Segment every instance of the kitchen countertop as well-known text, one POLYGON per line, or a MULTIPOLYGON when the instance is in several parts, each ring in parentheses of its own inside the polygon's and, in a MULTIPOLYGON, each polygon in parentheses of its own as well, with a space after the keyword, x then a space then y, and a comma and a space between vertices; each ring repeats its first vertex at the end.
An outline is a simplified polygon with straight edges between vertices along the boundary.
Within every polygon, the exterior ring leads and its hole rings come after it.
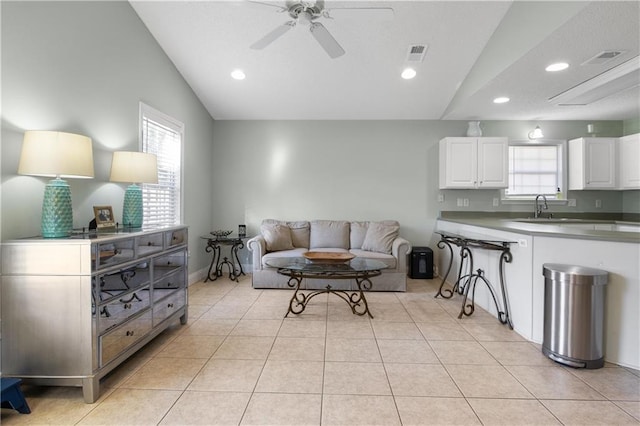
POLYGON ((571 217, 555 217, 551 219, 529 219, 528 214, 524 212, 517 214, 506 212, 502 214, 495 212, 441 212, 439 220, 503 231, 537 236, 597 240, 631 243, 640 243, 640 232, 627 232, 623 231, 580 229, 576 226, 594 224, 605 226, 609 224, 636 227, 640 230, 640 222, 629 220, 618 220, 619 215, 614 214, 609 216, 600 214, 571 215, 571 217))

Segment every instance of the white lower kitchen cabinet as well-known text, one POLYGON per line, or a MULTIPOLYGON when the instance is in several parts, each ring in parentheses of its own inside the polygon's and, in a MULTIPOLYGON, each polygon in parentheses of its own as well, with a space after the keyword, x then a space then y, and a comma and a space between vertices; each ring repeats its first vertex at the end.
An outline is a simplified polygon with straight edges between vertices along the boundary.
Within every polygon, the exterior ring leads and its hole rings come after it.
MULTIPOLYGON (((543 264, 556 263, 598 268, 610 273, 606 292, 605 315, 605 361, 640 370, 640 334, 637 329, 640 322, 640 244, 636 243, 590 239, 556 237, 508 232, 442 220, 438 220, 436 229, 474 238, 512 240, 511 249, 513 260, 505 265, 505 276, 511 317, 515 331, 526 339, 538 343, 543 342, 544 310, 544 287, 543 264)), ((498 260, 495 253, 474 250, 474 268, 481 268, 498 291, 499 281, 498 260)), ((496 312, 489 293, 478 283, 475 300, 477 304, 495 316, 496 312)), ((439 271, 444 272, 448 263, 448 250, 437 250, 436 255, 439 271)), ((455 282, 459 260, 459 254, 454 249, 454 265, 448 279, 449 284, 455 282)))

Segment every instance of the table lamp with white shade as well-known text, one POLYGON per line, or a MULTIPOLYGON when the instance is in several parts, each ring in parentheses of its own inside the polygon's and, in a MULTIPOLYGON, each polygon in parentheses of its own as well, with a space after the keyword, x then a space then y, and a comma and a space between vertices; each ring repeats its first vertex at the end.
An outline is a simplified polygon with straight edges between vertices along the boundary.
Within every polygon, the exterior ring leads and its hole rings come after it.
POLYGON ((122 182, 131 184, 125 191, 122 222, 125 227, 138 228, 142 227, 143 221, 143 213, 142 188, 136 184, 145 183, 158 183, 157 162, 157 156, 153 154, 139 152, 117 151, 113 153, 110 180, 112 182, 122 182))
POLYGON ((73 227, 73 218, 70 186, 61 178, 94 178, 94 172, 92 142, 89 137, 69 133, 53 131, 25 131, 17 174, 27 175, 55 177, 46 185, 43 202, 41 224, 42 236, 46 238, 57 238, 70 236, 73 227))

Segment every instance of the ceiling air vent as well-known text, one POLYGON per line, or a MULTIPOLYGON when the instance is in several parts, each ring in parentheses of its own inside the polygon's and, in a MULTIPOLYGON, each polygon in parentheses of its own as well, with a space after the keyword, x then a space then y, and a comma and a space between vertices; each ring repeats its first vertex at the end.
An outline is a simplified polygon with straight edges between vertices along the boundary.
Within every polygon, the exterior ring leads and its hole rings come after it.
POLYGON ((409 46, 407 60, 409 62, 422 62, 425 56, 427 49, 427 45, 423 44, 417 44, 409 46))
POLYGON ((599 53, 595 56, 582 63, 582 65, 601 65, 606 63, 626 52, 621 50, 611 50, 607 51, 603 51, 599 53))

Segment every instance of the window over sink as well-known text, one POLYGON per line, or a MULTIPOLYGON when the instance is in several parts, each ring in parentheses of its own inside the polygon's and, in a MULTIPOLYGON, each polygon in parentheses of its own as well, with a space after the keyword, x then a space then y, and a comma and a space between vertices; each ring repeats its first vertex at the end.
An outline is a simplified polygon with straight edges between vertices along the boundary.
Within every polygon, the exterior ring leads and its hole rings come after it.
POLYGON ((566 200, 567 191, 566 140, 558 140, 542 139, 533 141, 510 141, 508 152, 508 169, 509 185, 507 189, 502 190, 502 200, 507 202, 512 201, 527 201, 534 200, 537 195, 542 194, 549 200, 566 200))

